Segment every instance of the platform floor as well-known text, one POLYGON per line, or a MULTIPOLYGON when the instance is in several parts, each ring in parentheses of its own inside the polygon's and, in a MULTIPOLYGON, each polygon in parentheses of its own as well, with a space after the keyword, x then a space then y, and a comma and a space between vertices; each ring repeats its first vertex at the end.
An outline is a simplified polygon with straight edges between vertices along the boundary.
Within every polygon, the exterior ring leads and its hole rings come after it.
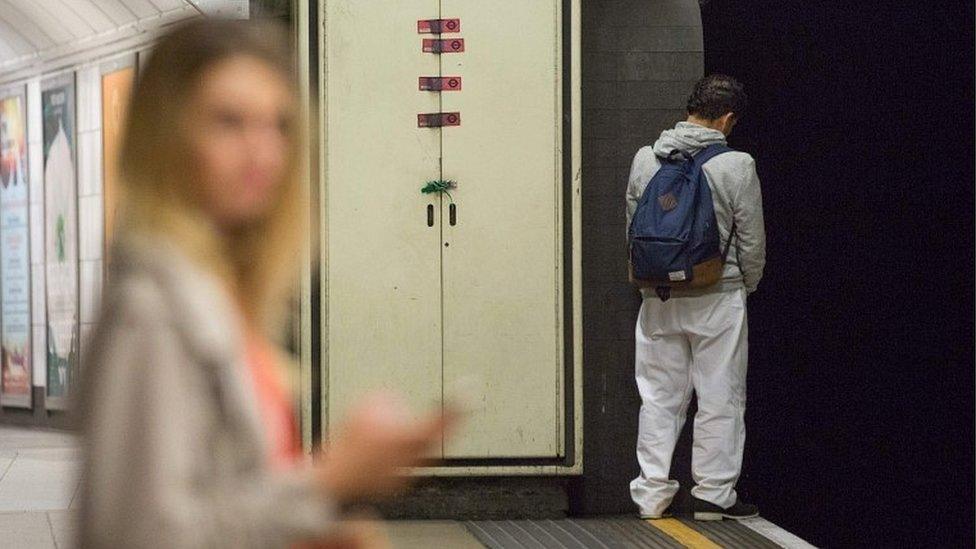
MULTIPOLYGON (((630 548, 641 549, 674 548, 710 549, 769 548, 807 549, 812 546, 763 519, 752 519, 740 522, 701 523, 683 518, 643 521, 631 516, 556 520, 473 521, 469 522, 429 520, 419 521, 389 521, 383 525, 395 549, 477 549, 483 547, 494 549, 630 548)), ((61 549, 72 546, 74 530, 73 513, 78 487, 79 458, 74 436, 63 432, 0 426, 0 549, 61 549)))
POLYGON ((604 517, 596 518, 553 520, 477 521, 467 523, 469 530, 487 547, 494 549, 676 549, 776 549, 780 548, 805 549, 814 547, 801 539, 761 518, 738 521, 700 522, 684 518, 672 518, 657 520, 640 520, 634 517, 604 517))

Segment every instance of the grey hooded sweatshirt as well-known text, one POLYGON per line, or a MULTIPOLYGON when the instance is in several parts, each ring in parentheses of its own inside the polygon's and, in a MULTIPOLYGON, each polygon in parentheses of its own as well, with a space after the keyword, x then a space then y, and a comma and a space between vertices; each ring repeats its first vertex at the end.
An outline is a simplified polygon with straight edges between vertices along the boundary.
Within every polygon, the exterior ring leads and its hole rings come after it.
MULTIPOLYGON (((712 192, 714 207, 723 250, 728 241, 733 219, 736 224, 736 234, 733 239, 721 281, 714 286, 693 290, 674 290, 671 297, 686 297, 733 290, 744 288, 749 293, 755 291, 763 274, 765 263, 765 236, 760 185, 753 158, 747 153, 735 151, 716 156, 702 166, 712 192)), ((677 149, 693 155, 712 144, 726 144, 726 138, 722 132, 688 122, 679 122, 674 129, 665 130, 654 145, 640 148, 633 161, 626 195, 628 228, 639 200, 649 181, 661 166, 659 158, 677 149)), ((657 296, 652 288, 641 290, 645 298, 657 296)))

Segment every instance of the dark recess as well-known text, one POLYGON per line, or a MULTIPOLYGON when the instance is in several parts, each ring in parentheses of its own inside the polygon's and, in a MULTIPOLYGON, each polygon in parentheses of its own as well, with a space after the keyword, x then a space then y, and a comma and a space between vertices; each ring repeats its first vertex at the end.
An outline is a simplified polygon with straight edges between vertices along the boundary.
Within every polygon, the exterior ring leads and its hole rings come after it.
POLYGON ((732 144, 755 155, 762 180, 769 238, 767 276, 749 305, 751 350, 748 429, 742 493, 759 504, 765 516, 823 547, 953 547, 973 546, 973 262, 974 244, 973 5, 961 2, 834 3, 760 0, 748 2, 709 2, 703 9, 707 71, 732 73, 744 82, 752 98, 751 110, 733 135, 732 144))

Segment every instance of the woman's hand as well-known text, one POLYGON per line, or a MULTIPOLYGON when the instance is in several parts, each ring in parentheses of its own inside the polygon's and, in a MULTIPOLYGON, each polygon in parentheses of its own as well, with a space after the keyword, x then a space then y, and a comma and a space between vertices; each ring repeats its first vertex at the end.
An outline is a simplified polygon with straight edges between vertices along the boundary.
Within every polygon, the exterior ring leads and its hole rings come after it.
POLYGON ((432 447, 439 443, 445 430, 453 421, 452 414, 438 413, 421 420, 411 420, 409 410, 401 401, 391 394, 377 393, 368 397, 350 412, 345 423, 341 426, 321 457, 318 478, 324 490, 340 504, 392 495, 409 482, 404 469, 418 465, 432 447))

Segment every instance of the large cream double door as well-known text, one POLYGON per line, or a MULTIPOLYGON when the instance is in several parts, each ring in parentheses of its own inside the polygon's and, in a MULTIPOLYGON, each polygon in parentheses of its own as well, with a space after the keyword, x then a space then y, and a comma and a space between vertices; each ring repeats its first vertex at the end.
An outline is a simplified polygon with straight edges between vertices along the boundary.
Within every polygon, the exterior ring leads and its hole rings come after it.
POLYGON ((440 455, 446 458, 530 458, 563 456, 563 375, 561 43, 561 2, 557 0, 326 0, 323 14, 324 204, 324 352, 327 369, 327 422, 335 421, 366 391, 386 387, 405 395, 417 413, 439 408, 454 397, 464 401, 469 414, 455 434, 443 442, 440 455), (418 20, 459 19, 460 33, 419 34, 418 20), (423 39, 464 40, 464 52, 435 54, 422 52, 423 39), (420 77, 459 77, 461 91, 420 91, 420 77), (418 127, 418 114, 460 113, 460 126, 418 127), (420 192, 432 180, 456 180, 452 198, 420 192))

